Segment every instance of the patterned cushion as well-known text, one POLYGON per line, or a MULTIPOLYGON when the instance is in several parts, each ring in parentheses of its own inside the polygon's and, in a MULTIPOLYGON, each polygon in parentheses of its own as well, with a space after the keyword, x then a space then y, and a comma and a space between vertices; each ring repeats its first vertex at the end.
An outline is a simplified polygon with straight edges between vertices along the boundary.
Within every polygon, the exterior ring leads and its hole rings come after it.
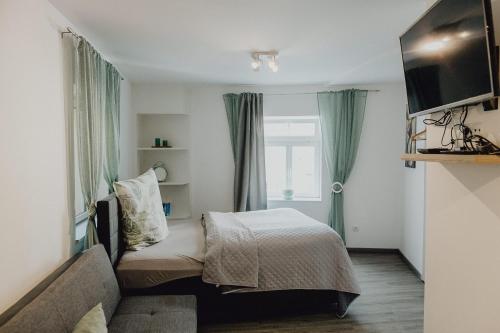
POLYGON ((132 250, 139 250, 162 240, 168 235, 168 229, 166 220, 162 205, 162 201, 158 184, 154 171, 150 169, 142 175, 134 179, 116 182, 113 185, 117 196, 121 204, 123 216, 123 231, 124 239, 127 249, 132 250))

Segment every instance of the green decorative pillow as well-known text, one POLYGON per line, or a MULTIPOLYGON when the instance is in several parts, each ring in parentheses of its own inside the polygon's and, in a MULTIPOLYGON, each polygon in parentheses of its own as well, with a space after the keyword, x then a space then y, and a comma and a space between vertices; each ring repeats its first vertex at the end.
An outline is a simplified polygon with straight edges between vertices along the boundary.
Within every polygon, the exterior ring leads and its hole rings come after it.
POLYGON ((127 249, 132 250, 139 250, 158 242, 162 240, 168 236, 168 230, 167 223, 163 209, 161 196, 157 179, 154 170, 150 169, 137 178, 129 180, 115 182, 113 186, 122 208, 123 218, 123 231, 124 239, 127 249))
POLYGON ((108 332, 106 324, 106 320, 102 306, 102 303, 99 303, 86 314, 82 317, 73 330, 73 333, 106 333, 108 332))

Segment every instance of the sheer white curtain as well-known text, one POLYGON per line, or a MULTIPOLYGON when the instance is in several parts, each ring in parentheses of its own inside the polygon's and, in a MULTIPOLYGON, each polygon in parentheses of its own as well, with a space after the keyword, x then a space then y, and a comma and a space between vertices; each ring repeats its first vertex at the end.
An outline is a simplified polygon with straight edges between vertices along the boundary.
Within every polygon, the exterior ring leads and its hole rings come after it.
POLYGON ((119 141, 118 137, 119 119, 119 93, 120 77, 115 68, 104 60, 96 50, 83 37, 77 37, 75 41, 74 81, 75 93, 75 127, 79 172, 82 191, 88 216, 88 221, 84 247, 89 248, 98 243, 98 239, 95 221, 97 196, 100 182, 103 176, 104 162, 106 162, 106 171, 104 175, 109 187, 118 176, 119 141))

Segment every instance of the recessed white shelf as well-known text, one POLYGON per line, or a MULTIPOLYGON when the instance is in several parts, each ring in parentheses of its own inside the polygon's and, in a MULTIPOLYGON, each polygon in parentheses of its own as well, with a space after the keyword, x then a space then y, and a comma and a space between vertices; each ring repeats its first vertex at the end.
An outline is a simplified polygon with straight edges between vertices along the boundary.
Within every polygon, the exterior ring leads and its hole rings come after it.
POLYGON ((180 220, 189 219, 193 217, 190 215, 182 215, 178 216, 175 215, 171 216, 166 216, 167 220, 180 220))
POLYGON ((159 182, 158 185, 161 186, 184 186, 189 184, 189 182, 159 182))
POLYGON ((136 149, 139 151, 185 151, 189 149, 182 147, 160 147, 156 148, 150 147, 140 147, 136 149))
POLYGON ((150 107, 147 101, 144 102, 144 113, 137 113, 137 140, 136 144, 138 168, 139 172, 144 172, 158 163, 163 163, 168 173, 167 181, 158 183, 160 190, 162 202, 171 204, 171 216, 167 219, 182 221, 191 218, 192 213, 191 209, 190 166, 190 156, 189 149, 191 145, 190 132, 190 121, 189 114, 181 113, 182 109, 170 107, 155 109, 150 107), (167 140, 170 147, 154 147, 157 137, 162 141, 167 140), (165 110, 177 110, 181 112, 175 113, 161 112, 165 110))

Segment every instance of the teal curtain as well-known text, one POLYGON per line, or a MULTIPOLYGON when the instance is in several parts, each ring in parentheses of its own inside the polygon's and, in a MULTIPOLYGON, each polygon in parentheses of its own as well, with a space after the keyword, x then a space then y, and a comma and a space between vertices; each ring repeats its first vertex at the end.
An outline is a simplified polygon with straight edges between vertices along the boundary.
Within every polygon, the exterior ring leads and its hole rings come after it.
POLYGON ((104 177, 107 184, 109 193, 113 193, 113 183, 118 180, 119 164, 120 153, 119 149, 120 103, 120 90, 121 76, 113 65, 109 63, 105 63, 105 69, 106 81, 104 118, 105 152, 105 160, 104 177))
POLYGON ((243 93, 238 95, 234 94, 225 94, 223 97, 225 104, 234 161, 235 165, 234 184, 234 211, 238 212, 263 209, 267 209, 267 199, 265 165, 264 130, 263 111, 263 95, 255 93, 243 93))
POLYGON ((105 86, 106 73, 105 62, 92 46, 84 38, 75 38, 75 64, 74 80, 75 94, 75 119, 77 139, 77 152, 81 185, 88 216, 87 228, 84 247, 89 248, 98 243, 98 238, 95 223, 96 206, 98 187, 102 176, 103 154, 103 117, 105 106, 106 84, 105 86))
POLYGON ((231 144, 233 155, 233 159, 236 159, 236 144, 237 132, 239 120, 239 94, 226 94, 222 96, 224 100, 229 129, 231 144))
POLYGON ((345 240, 344 218, 343 205, 343 185, 348 179, 355 161, 359 144, 365 111, 367 96, 368 91, 355 89, 332 92, 321 92, 317 94, 318 104, 325 156, 332 186, 331 191, 331 207, 329 215, 329 225, 345 240))

